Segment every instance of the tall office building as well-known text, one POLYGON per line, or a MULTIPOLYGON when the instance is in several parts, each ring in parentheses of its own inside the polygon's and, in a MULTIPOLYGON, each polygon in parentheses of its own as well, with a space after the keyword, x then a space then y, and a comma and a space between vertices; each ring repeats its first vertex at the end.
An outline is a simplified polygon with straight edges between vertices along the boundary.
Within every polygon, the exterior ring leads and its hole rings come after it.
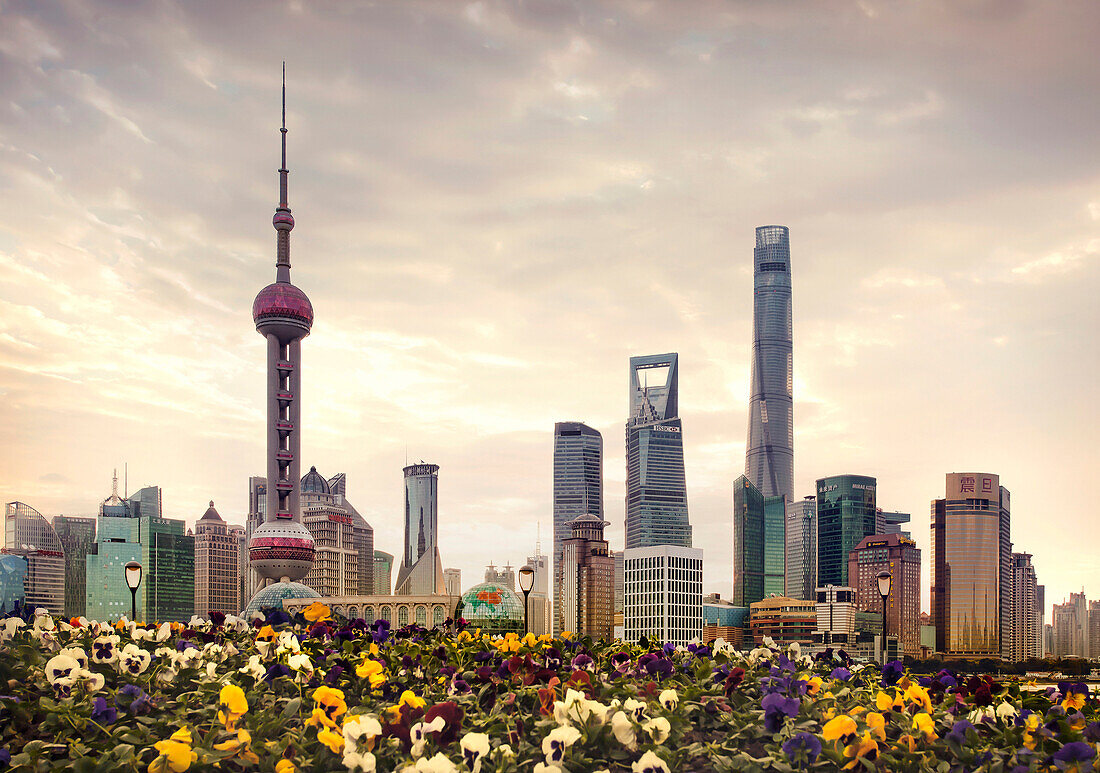
POLYGON ((661 545, 651 547, 628 549, 623 552, 625 584, 624 637, 626 641, 635 642, 645 637, 654 643, 669 643, 680 646, 701 638, 703 622, 702 572, 703 550, 689 547, 661 545))
POLYGON ((856 475, 838 475, 817 480, 818 556, 818 585, 850 586, 847 574, 849 554, 863 538, 875 534, 877 513, 876 502, 876 478, 856 475))
POLYGON ((766 496, 786 496, 788 501, 793 501, 793 378, 792 301, 789 232, 788 227, 771 225, 756 228, 756 245, 754 251, 754 316, 748 434, 745 475, 766 496))
POLYGON ((175 621, 186 622, 195 614, 195 537, 187 532, 185 521, 144 514, 137 518, 143 570, 141 584, 144 589, 144 621, 153 622, 175 621))
POLYGON ((1037 578, 1031 554, 1023 553, 1012 553, 1012 593, 1013 639, 1008 660, 1015 662, 1041 657, 1042 645, 1042 614, 1039 604, 1037 578))
POLYGON ((86 609, 86 572, 87 556, 96 549, 95 531, 97 522, 92 518, 57 515, 53 519, 53 526, 65 554, 65 603, 64 616, 69 618, 84 616, 86 609))
POLYGON ((949 656, 970 657, 1006 657, 1011 639, 1011 621, 1007 619, 1011 603, 1011 547, 1008 537, 1010 498, 1009 491, 1000 485, 998 475, 983 473, 949 473, 946 477, 946 496, 932 502, 932 528, 933 572, 931 594, 933 624, 936 629, 936 651, 949 656), (1001 558, 1007 550, 1008 565, 1001 558))
POLYGON ((734 586, 731 600, 733 604, 745 607, 770 595, 783 596, 785 587, 786 521, 786 497, 765 497, 747 477, 742 475, 733 483, 734 497, 733 551, 734 557, 734 586))
POLYGON ((394 556, 384 551, 374 550, 374 579, 375 593, 379 595, 389 595, 392 589, 392 571, 394 556))
POLYGON ((243 607, 241 599, 239 542, 236 535, 230 533, 228 527, 210 500, 208 508, 196 523, 194 537, 194 614, 206 619, 214 612, 237 614, 243 607))
POLYGON ((314 543, 314 563, 302 583, 317 592, 323 598, 354 595, 358 594, 358 556, 355 543, 355 531, 352 518, 333 493, 327 480, 312 466, 301 481, 300 490, 303 525, 308 529, 314 543))
POLYGON ((1039 583, 1036 590, 1038 621, 1039 619, 1038 632, 1039 642, 1038 646, 1039 658, 1046 658, 1050 653, 1047 644, 1046 630, 1050 627, 1045 621, 1045 586, 1039 583))
POLYGON ((37 510, 22 502, 15 501, 6 504, 3 553, 24 557, 27 562, 27 569, 24 579, 25 604, 29 607, 44 607, 54 616, 62 615, 65 608, 65 556, 63 546, 52 526, 37 510))
POLYGON ((848 568, 849 586, 855 590, 854 603, 863 611, 882 613, 882 599, 878 587, 877 575, 884 570, 892 574, 890 593, 886 600, 887 623, 887 635, 898 637, 900 648, 905 654, 915 657, 920 655, 921 552, 914 541, 895 532, 866 537, 849 553, 848 568))
POLYGON ((541 543, 537 541, 534 555, 527 557, 527 564, 534 569, 532 588, 527 601, 528 607, 528 630, 535 635, 551 634, 552 630, 550 591, 551 584, 550 579, 550 558, 541 552, 541 543))
POLYGON ((621 639, 624 634, 625 596, 625 574, 624 551, 611 551, 614 567, 614 580, 615 584, 613 608, 614 626, 614 634, 616 639, 621 639))
MULTIPOLYGON (((97 546, 86 556, 86 617, 91 620, 114 621, 124 616, 129 619, 131 615, 131 594, 125 582, 124 566, 131 561, 142 562, 142 555, 140 533, 140 519, 132 516, 126 502, 117 496, 117 490, 101 505, 96 530, 97 546)), ((136 594, 137 617, 144 620, 145 598, 149 584, 143 581, 136 594)))
MULTIPOLYGON (((602 481, 603 461, 603 438, 598 431, 580 422, 557 422, 554 428, 553 477, 553 554, 555 583, 560 562, 563 541, 571 535, 569 523, 579 516, 590 513, 602 519, 604 512, 602 481)), ((555 599, 559 596, 560 588, 555 584, 552 594, 555 599)))
POLYGON ((405 487, 405 535, 403 560, 398 572, 394 593, 398 595, 441 595, 445 593, 442 564, 438 548, 438 465, 422 463, 403 468, 405 487))
POLYGON ((562 561, 556 569, 559 592, 554 611, 556 618, 555 629, 562 632, 570 631, 580 636, 611 639, 613 630, 614 566, 603 531, 608 522, 586 513, 570 522, 571 535, 563 544, 562 561))
POLYGON ((302 339, 309 335, 314 317, 313 308, 306 294, 291 283, 290 233, 295 224, 288 202, 288 172, 286 160, 285 73, 284 69, 283 102, 283 122, 281 133, 280 199, 272 221, 277 234, 276 281, 260 290, 253 304, 253 317, 257 332, 264 336, 267 345, 266 502, 263 522, 252 532, 249 549, 250 564, 257 572, 263 585, 252 598, 246 611, 281 605, 282 599, 317 597, 317 593, 299 582, 312 568, 315 548, 313 538, 302 523, 300 503, 302 339))
POLYGON ((813 599, 817 583, 817 516, 816 499, 812 495, 787 505, 786 520, 786 558, 785 587, 784 596, 799 599, 813 599))
POLYGON ((499 568, 492 564, 489 564, 484 574, 484 583, 491 583, 505 587, 516 593, 516 574, 514 568, 509 564, 499 568))
POLYGON ((631 412, 626 425, 626 498, 625 545, 627 549, 663 545, 691 547, 692 531, 689 523, 681 421, 678 415, 678 354, 630 357, 630 390, 631 412))
POLYGON ((357 595, 374 595, 374 529, 346 497, 347 479, 346 473, 339 473, 328 480, 329 489, 338 506, 342 507, 351 520, 354 547, 357 557, 356 575, 357 579, 357 595))

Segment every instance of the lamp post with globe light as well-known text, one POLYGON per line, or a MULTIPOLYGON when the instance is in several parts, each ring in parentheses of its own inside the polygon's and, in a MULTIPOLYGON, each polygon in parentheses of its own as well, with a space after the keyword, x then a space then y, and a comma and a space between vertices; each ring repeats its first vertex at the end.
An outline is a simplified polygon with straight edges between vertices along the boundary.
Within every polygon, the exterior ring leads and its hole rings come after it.
POLYGON ((136 622, 136 594, 141 582, 142 576, 142 565, 136 561, 129 561, 124 568, 124 575, 126 583, 131 593, 132 598, 131 617, 131 622, 136 622))
POLYGON ((528 615, 528 600, 533 586, 534 576, 534 568, 529 564, 525 564, 519 571, 519 584, 524 596, 524 632, 525 636, 529 632, 528 615))
POLYGON ((882 663, 885 664, 887 655, 887 599, 891 592, 892 574, 888 571, 884 569, 877 574, 878 589, 882 599, 882 663))

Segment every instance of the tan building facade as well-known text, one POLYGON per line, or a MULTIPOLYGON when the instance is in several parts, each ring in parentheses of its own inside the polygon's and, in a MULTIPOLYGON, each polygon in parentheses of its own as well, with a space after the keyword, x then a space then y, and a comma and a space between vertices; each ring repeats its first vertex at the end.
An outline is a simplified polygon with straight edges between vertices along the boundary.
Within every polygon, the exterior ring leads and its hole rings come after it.
POLYGON ((244 606, 241 597, 241 539, 237 533, 231 533, 211 501, 207 510, 195 525, 195 553, 194 614, 207 619, 213 611, 228 614, 238 614, 244 606))
POLYGON ((916 657, 920 651, 920 636, 921 552, 914 541, 896 533, 865 537, 849 555, 848 568, 849 585, 855 590, 854 603, 859 610, 882 614, 882 599, 878 586, 877 575, 884 570, 891 574, 890 594, 887 598, 886 609, 888 636, 898 636, 901 650, 906 654, 916 657))
POLYGON ((555 630, 570 631, 578 635, 611 640, 613 632, 614 579, 614 562, 603 534, 607 522, 589 513, 570 521, 571 536, 563 541, 561 565, 557 568, 559 596, 557 600, 555 630))
POLYGON ((334 612, 350 619, 361 618, 369 622, 381 619, 388 620, 395 629, 415 622, 425 628, 441 627, 447 619, 453 618, 454 612, 460 600, 459 596, 439 595, 374 595, 370 596, 349 595, 314 599, 285 599, 282 607, 289 612, 300 611, 318 600, 334 612))

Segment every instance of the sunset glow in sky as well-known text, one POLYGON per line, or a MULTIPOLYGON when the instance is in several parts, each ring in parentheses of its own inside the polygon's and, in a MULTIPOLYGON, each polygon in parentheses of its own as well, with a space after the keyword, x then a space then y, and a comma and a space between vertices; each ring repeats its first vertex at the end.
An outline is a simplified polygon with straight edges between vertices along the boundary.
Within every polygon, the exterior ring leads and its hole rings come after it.
POLYGON ((629 356, 678 351, 691 524, 705 555, 704 590, 731 594, 732 482, 744 469, 751 334, 753 228, 770 222, 790 226, 793 283, 796 495, 811 494, 815 478, 842 473, 876 475, 881 507, 911 512, 929 586, 929 507, 951 471, 992 471, 1011 492, 1013 549, 1031 552, 1049 607, 1077 589, 1100 598, 1097 519, 1100 247, 1100 3, 996 1, 790 3, 632 2, 128 3, 0 1, 0 495, 53 514, 90 515, 110 492, 111 470, 129 462, 129 486, 162 485, 166 516, 196 521, 211 498, 229 523, 244 523, 248 475, 264 474, 264 343, 251 322, 251 299, 274 278, 280 61, 287 60, 293 281, 312 298, 317 320, 303 347, 303 469, 348 473, 348 497, 375 528, 376 547, 401 555, 403 464, 421 459, 440 464, 441 557, 472 586, 488 562, 522 564, 540 532, 550 547, 553 422, 581 419, 604 433, 606 506, 612 548, 622 547, 629 356))

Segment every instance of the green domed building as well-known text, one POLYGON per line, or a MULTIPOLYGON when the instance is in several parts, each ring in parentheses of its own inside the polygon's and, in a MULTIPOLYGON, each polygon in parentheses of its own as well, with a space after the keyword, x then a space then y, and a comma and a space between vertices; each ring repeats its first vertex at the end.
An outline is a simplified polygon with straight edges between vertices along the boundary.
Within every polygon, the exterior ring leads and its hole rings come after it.
POLYGON ((522 598, 513 591, 497 583, 486 582, 474 586, 462 594, 456 615, 466 620, 471 628, 479 628, 485 633, 496 635, 512 632, 523 635, 524 613, 522 598))

